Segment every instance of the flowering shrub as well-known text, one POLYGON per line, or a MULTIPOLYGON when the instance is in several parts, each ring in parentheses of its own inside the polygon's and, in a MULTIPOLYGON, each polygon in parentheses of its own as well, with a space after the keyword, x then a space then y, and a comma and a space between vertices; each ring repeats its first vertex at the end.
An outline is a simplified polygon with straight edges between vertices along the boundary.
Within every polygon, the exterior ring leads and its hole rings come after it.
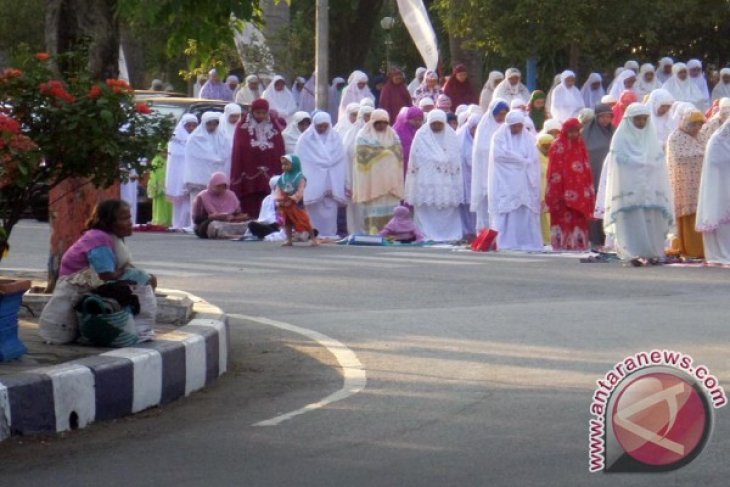
POLYGON ((154 156, 158 144, 168 141, 174 123, 163 115, 154 114, 147 104, 134 102, 132 88, 123 80, 112 79, 97 81, 90 79, 78 54, 63 55, 55 60, 48 53, 21 53, 21 66, 0 71, 0 218, 0 260, 11 230, 33 197, 43 188, 52 188, 67 178, 84 178, 97 187, 108 187, 133 170, 142 173, 141 160, 154 156), (56 64, 71 67, 62 72, 55 69, 56 64))

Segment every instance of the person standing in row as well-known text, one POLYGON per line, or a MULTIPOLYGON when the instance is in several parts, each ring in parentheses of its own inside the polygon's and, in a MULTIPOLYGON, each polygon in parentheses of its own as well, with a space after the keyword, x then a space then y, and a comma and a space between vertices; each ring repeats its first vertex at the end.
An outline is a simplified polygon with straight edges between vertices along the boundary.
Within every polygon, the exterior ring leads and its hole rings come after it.
POLYGON ((589 227, 595 206, 595 190, 589 155, 584 141, 580 133, 581 125, 576 118, 566 120, 563 125, 560 136, 553 143, 550 149, 545 202, 550 210, 551 232, 551 243, 553 250, 586 250, 590 248, 589 227))
POLYGON ((443 92, 442 88, 438 85, 438 74, 433 70, 427 70, 424 76, 424 80, 415 92, 413 96, 413 104, 420 106, 420 101, 427 98, 432 100, 434 103, 443 92))
POLYGON ((167 166, 167 151, 166 146, 162 145, 158 148, 158 152, 152 160, 150 164, 150 173, 147 185, 147 195, 152 201, 152 224, 168 227, 172 224, 172 207, 171 203, 166 196, 166 186, 165 181, 167 166))
POLYGON ((695 224, 701 174, 705 148, 705 141, 701 136, 700 131, 705 121, 704 115, 699 110, 688 110, 682 117, 679 128, 674 131, 668 138, 666 156, 670 180, 673 191, 675 216, 677 220, 677 234, 672 243, 672 250, 684 257, 699 258, 704 257, 702 235, 695 231, 695 224))
POLYGON ((308 129, 311 124, 311 116, 306 112, 298 111, 293 115, 291 123, 287 125, 287 126, 282 133, 284 140, 286 153, 290 154, 294 153, 298 141, 302 134, 308 129))
POLYGON ((375 97, 368 85, 368 76, 361 71, 356 70, 349 76, 347 85, 342 92, 339 109, 339 118, 347 117, 347 106, 351 103, 360 103, 365 99, 375 100, 375 97))
POLYGON ((202 116, 201 123, 191 135, 187 142, 185 150, 185 160, 184 183, 190 198, 191 209, 196 196, 201 192, 206 189, 212 175, 217 172, 230 175, 230 161, 231 154, 227 143, 219 127, 221 114, 217 112, 205 112, 202 116))
POLYGON ((509 110, 509 105, 502 99, 493 99, 487 111, 479 122, 475 133, 472 154, 472 165, 470 207, 471 212, 475 213, 476 221, 476 232, 490 228, 488 189, 488 171, 490 152, 493 137, 498 128, 503 124, 509 110))
POLYGON ((712 135, 709 141, 703 162, 696 218, 696 230, 702 233, 703 237, 705 258, 708 263, 730 265, 730 190, 730 130, 730 121, 726 121, 719 130, 712 135))
POLYGON ((279 75, 275 75, 272 80, 264 91, 262 96, 269 104, 270 110, 275 111, 278 117, 282 118, 289 124, 293 115, 298 109, 297 104, 283 77, 279 75))
POLYGON ((530 96, 530 93, 526 86, 521 82, 521 72, 516 68, 508 68, 505 73, 505 79, 498 84, 493 95, 493 99, 500 99, 506 101, 508 105, 515 99, 525 100, 529 100, 530 96))
POLYGON ((203 85, 199 93, 199 97, 203 99, 218 100, 229 102, 229 101, 233 101, 233 93, 230 89, 220 78, 216 69, 211 69, 208 74, 208 80, 203 85))
MULTIPOLYGON (((594 189, 598 191, 604 166, 604 162, 609 151, 611 142, 614 132, 614 128, 612 123, 613 117, 613 111, 607 104, 599 103, 595 108, 595 118, 588 125, 584 127, 582 133, 590 159, 591 171, 593 178, 594 189)), ((605 242, 605 234, 603 230, 603 220, 593 219, 590 225, 590 240, 592 244, 598 247, 604 246, 605 242)))
POLYGON ((476 216, 474 212, 470 211, 471 193, 472 165, 472 158, 475 135, 482 115, 478 113, 470 115, 467 120, 456 132, 459 139, 459 143, 461 151, 461 163, 464 188, 464 202, 461 206, 460 210, 462 219, 463 233, 467 240, 473 238, 477 235, 476 226, 476 216))
POLYGON ((653 262, 664 256, 664 246, 667 236, 674 224, 674 208, 665 157, 651 122, 649 108, 639 103, 634 103, 628 107, 620 124, 614 135, 606 162, 607 180, 604 205, 605 209, 604 228, 606 234, 613 237, 619 258, 640 263, 642 258, 653 262))
POLYGON ((469 79, 466 66, 460 63, 454 67, 452 75, 446 83, 443 90, 445 95, 451 99, 453 109, 461 105, 468 105, 478 103, 478 98, 469 79))
POLYGON ((257 75, 250 75, 245 78, 244 85, 239 88, 235 96, 235 102, 242 106, 250 106, 253 102, 261 97, 260 81, 257 75))
POLYGON ((459 209, 464 197, 464 189, 461 171, 460 153, 457 134, 448 126, 446 113, 437 109, 428 114, 427 123, 419 129, 413 141, 405 184, 405 201, 414 207, 414 222, 421 229, 427 240, 442 242, 457 241, 462 238, 462 227, 459 209))
POLYGON ((405 79, 402 71, 397 68, 391 68, 388 74, 388 79, 383 88, 379 100, 379 107, 387 111, 390 118, 390 123, 395 123, 397 117, 400 111, 404 107, 409 107, 412 105, 411 96, 405 83, 405 79))
POLYGON ((268 102, 262 98, 253 102, 251 107, 252 111, 243 118, 235 131, 233 142, 231 179, 231 189, 239 198, 243 212, 249 215, 255 215, 259 213, 262 200, 269 194, 269 178, 280 171, 280 158, 284 155, 285 147, 282 132, 283 122, 270 114, 268 102))
POLYGON ((503 250, 542 251, 543 243, 540 226, 540 161, 534 138, 525 128, 523 115, 518 112, 509 112, 503 125, 495 132, 490 149, 488 173, 489 226, 498 232, 497 241, 497 248, 503 250))
POLYGON ((574 72, 567 70, 560 75, 561 82, 555 89, 552 95, 550 110, 551 116, 561 123, 571 118, 576 118, 580 112, 585 107, 582 94, 575 85, 576 81, 576 76, 574 72))
POLYGON ((184 114, 178 123, 168 144, 168 156, 165 181, 165 190, 167 198, 172 204, 172 230, 183 230, 192 226, 190 199, 184 184, 185 162, 185 148, 190 135, 198 125, 198 118, 192 114, 184 114))
POLYGON ((504 75, 499 71, 491 71, 486 82, 485 83, 481 92, 479 101, 479 105, 486 114, 493 98, 494 93, 497 87, 504 79, 504 75))
POLYGON ((331 237, 337 235, 337 221, 338 207, 347 203, 345 194, 346 156, 340 136, 333 130, 330 115, 325 112, 317 112, 312 118, 312 124, 301 136, 296 146, 295 153, 301 160, 303 173, 306 175, 307 183, 304 193, 304 204, 310 216, 313 226, 318 230, 320 235, 331 237))
POLYGON ((364 221, 358 225, 369 234, 377 234, 392 218, 394 209, 404 198, 403 152, 399 137, 389 125, 389 115, 384 109, 377 109, 372 112, 370 120, 358 133, 356 137, 355 163, 352 172, 352 201, 361 206, 364 221))

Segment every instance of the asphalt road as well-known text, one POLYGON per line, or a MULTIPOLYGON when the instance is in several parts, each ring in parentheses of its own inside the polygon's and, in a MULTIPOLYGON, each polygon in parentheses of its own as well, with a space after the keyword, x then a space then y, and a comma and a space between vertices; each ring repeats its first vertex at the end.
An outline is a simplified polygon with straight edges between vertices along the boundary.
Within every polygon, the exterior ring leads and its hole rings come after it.
MULTIPOLYGON (((319 400, 343 387, 342 371, 332 353, 305 336, 241 318, 231 319, 233 350, 231 371, 213 386, 164 408, 59 436, 13 440, 0 444, 0 486, 172 485, 190 486, 541 486, 728 485, 730 430, 726 409, 717 410, 711 442, 696 460, 678 471, 662 474, 588 474, 588 411, 597 380, 626 355, 659 347, 682 351, 707 365, 723 386, 730 387, 729 304, 730 270, 711 268, 630 268, 615 264, 582 264, 574 257, 507 254, 476 254, 445 249, 406 249, 326 246, 283 249, 273 244, 202 241, 186 235, 137 234, 129 242, 137 265, 158 274, 161 286, 183 289, 203 297, 234 314, 264 317, 319 332, 344 343, 360 359, 367 376, 366 388, 354 396, 267 428, 252 425, 319 400)), ((45 266, 48 234, 44 225, 24 222, 13 235, 11 256, 0 264, 1 268, 40 268, 45 266)))

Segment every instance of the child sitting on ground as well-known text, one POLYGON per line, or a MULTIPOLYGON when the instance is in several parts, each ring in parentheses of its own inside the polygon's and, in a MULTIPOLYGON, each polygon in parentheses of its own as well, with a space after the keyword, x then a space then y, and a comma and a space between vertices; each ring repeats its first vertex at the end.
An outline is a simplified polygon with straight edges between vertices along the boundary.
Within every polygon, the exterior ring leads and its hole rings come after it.
POLYGON ((402 206, 397 206, 394 210, 394 216, 379 233, 380 236, 402 243, 422 242, 424 238, 422 233, 413 220, 409 208, 402 206))

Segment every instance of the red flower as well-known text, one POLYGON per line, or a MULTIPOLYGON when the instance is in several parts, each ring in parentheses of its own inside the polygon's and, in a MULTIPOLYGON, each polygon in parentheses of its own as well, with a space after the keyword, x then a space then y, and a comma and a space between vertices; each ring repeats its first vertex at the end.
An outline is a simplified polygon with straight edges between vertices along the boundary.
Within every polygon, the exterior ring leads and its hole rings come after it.
POLYGON ((142 102, 138 102, 135 106, 136 111, 141 114, 151 114, 152 112, 151 108, 146 103, 142 102))
POLYGON ((129 85, 126 81, 118 79, 107 79, 106 84, 111 88, 113 92, 117 94, 122 93, 127 93, 133 91, 129 85))
POLYGON ((44 52, 40 52, 35 54, 35 58, 40 61, 47 61, 49 58, 50 60, 50 55, 48 53, 44 52))
POLYGON ((75 103, 75 97, 67 92, 62 82, 57 80, 52 80, 41 84, 39 88, 42 94, 50 96, 67 103, 75 103))
POLYGON ((101 96, 102 92, 101 87, 97 85, 93 85, 95 86, 92 86, 89 92, 89 96, 90 98, 95 99, 101 96))
POLYGON ((3 77, 10 78, 14 78, 22 76, 23 72, 19 69, 13 68, 8 68, 3 71, 3 77))
POLYGON ((20 123, 14 119, 0 113, 0 133, 5 132, 9 132, 13 134, 20 134, 20 123))

